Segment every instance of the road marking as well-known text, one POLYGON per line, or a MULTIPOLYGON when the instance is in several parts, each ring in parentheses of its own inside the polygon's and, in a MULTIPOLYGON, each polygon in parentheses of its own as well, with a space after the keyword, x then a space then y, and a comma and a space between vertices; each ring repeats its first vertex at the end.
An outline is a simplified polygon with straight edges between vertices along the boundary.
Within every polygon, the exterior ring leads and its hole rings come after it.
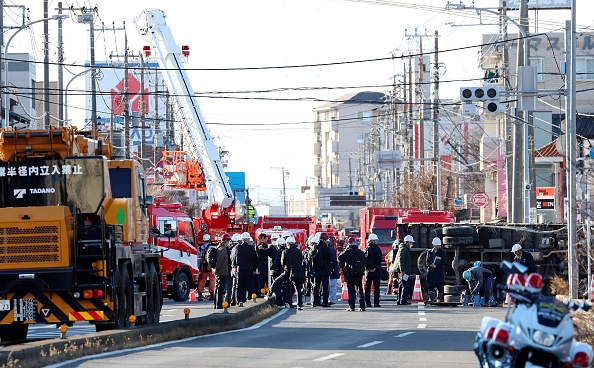
POLYGON ((407 335, 410 335, 416 333, 414 332, 407 332, 394 336, 398 338, 409 336, 407 335))
POLYGON ((426 328, 426 324, 420 324, 416 327, 420 329, 426 328))
POLYGON ((382 343, 385 341, 374 341, 372 342, 358 346, 358 348, 365 348, 382 343))
POLYGON ((421 322, 425 322, 428 320, 424 317, 419 317, 419 321, 421 322))
POLYGON ((323 361, 331 359, 344 355, 344 353, 333 353, 335 354, 330 354, 330 355, 315 359, 313 360, 316 361, 323 361))
POLYGON ((419 311, 418 314, 420 315, 424 315, 422 316, 426 315, 426 312, 424 311, 419 311))

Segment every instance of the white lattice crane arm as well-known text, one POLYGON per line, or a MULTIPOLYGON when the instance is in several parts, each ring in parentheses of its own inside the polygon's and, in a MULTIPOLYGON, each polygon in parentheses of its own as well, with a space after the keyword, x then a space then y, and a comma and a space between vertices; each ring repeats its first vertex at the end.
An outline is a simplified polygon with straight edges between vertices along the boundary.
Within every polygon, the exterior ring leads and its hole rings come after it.
POLYGON ((170 29, 166 24, 163 11, 156 9, 146 9, 134 20, 137 28, 143 38, 151 43, 157 49, 158 62, 167 85, 177 104, 176 115, 177 122, 182 130, 183 135, 188 137, 183 141, 188 145, 183 147, 195 159, 200 161, 205 175, 209 197, 211 203, 217 202, 221 207, 226 208, 232 204, 233 194, 222 166, 218 150, 213 141, 200 109, 182 60, 181 49, 175 42, 170 29))

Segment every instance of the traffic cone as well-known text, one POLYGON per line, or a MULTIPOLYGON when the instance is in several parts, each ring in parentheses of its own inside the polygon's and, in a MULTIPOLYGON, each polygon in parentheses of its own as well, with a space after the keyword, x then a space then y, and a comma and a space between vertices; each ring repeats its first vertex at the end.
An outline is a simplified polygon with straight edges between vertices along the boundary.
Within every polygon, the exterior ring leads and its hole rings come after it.
POLYGON ((348 301, 348 290, 346 282, 343 282, 342 284, 342 288, 341 301, 348 301))
POLYGON ((408 301, 415 302, 424 302, 422 294, 420 276, 416 275, 415 285, 414 286, 412 298, 408 301))
POLYGON ((192 288, 190 291, 189 298, 189 302, 196 302, 196 296, 195 289, 192 288))
POLYGON ((590 288, 590 301, 594 302, 594 275, 592 275, 592 278, 590 288))
POLYGON ((506 293, 506 297, 504 302, 503 305, 509 305, 511 302, 511 297, 509 293, 506 293))

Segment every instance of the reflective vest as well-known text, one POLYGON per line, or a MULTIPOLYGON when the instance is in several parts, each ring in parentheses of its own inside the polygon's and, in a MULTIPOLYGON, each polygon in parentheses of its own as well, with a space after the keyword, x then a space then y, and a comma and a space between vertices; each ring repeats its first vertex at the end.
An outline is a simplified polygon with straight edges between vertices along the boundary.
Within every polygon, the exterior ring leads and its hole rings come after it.
POLYGON ((255 216, 255 209, 252 205, 248 205, 247 207, 248 213, 248 217, 249 219, 253 219, 255 216))

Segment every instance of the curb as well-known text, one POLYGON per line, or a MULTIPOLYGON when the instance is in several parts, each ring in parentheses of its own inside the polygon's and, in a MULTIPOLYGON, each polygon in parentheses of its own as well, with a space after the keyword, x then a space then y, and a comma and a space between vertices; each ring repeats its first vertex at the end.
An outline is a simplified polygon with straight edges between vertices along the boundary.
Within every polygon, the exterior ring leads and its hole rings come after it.
POLYGON ((94 354, 131 348, 220 332, 241 329, 255 324, 277 313, 276 303, 274 297, 259 304, 248 305, 243 309, 236 312, 224 313, 217 313, 192 319, 168 322, 155 325, 135 327, 131 329, 106 331, 94 334, 90 338, 87 334, 66 339, 54 339, 32 342, 0 348, 0 368, 23 368, 28 367, 35 368, 94 354))

